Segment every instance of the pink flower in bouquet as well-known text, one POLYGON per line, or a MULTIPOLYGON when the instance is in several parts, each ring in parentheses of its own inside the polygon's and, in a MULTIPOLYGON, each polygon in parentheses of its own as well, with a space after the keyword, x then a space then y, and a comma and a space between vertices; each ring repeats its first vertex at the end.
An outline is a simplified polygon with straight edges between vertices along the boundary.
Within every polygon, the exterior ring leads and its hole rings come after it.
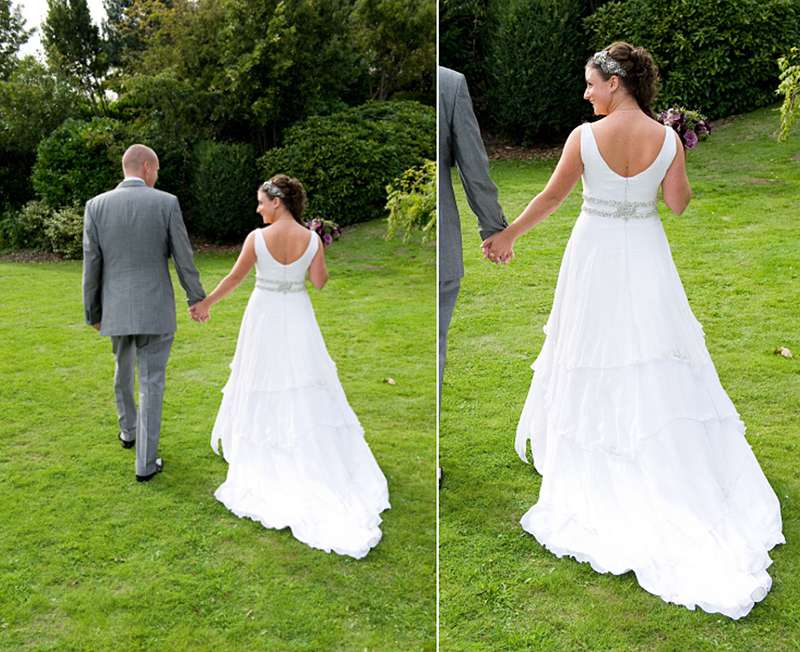
POLYGON ((691 149, 695 147, 699 141, 696 133, 690 130, 685 133, 683 137, 684 143, 687 149, 691 149))

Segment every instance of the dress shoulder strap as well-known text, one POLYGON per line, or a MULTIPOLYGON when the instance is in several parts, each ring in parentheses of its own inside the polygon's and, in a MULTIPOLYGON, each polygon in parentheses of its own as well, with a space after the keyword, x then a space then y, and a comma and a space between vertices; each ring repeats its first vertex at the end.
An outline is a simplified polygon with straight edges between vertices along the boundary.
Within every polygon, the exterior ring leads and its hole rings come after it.
POLYGON ((310 233, 310 240, 306 252, 304 256, 306 259, 305 263, 309 266, 318 250, 319 246, 320 239, 317 235, 315 231, 309 229, 310 233))
POLYGON ((580 127, 580 153, 582 162, 585 169, 590 159, 592 148, 591 140, 592 136, 589 131, 591 127, 589 122, 585 122, 580 127))
POLYGON ((263 235, 262 230, 257 228, 253 231, 254 239, 254 246, 257 260, 264 257, 266 252, 266 246, 263 235))

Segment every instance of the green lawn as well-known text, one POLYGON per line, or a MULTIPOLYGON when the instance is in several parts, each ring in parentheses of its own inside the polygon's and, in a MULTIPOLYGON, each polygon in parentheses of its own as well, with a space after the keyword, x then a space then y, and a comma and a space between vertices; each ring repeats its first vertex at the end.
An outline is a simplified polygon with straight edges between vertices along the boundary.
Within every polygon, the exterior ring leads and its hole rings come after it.
MULTIPOLYGON (((166 472, 146 485, 134 481, 134 453, 119 446, 113 397, 113 359, 109 341, 83 324, 80 262, 0 265, 0 650, 433 650, 435 640, 435 247, 383 241, 384 221, 352 227, 328 252, 331 280, 322 292, 311 292, 320 325, 351 404, 363 424, 373 452, 388 479, 392 509, 384 513, 383 541, 361 561, 311 549, 292 538, 288 530, 275 531, 233 516, 211 495, 225 477, 227 466, 209 447, 210 432, 235 346, 241 317, 253 283, 252 278, 213 310, 211 323, 191 323, 177 282, 179 326, 168 369, 161 447, 166 472)), ((209 291, 232 266, 234 255, 204 254, 196 259, 205 288, 209 291)))
MULTIPOLYGON (((536 501, 541 480, 530 465, 522 464, 513 450, 515 428, 531 379, 530 365, 543 343, 542 327, 549 313, 562 254, 580 205, 580 184, 559 211, 516 243, 516 258, 509 267, 495 267, 481 259, 474 217, 459 193, 465 239, 466 274, 451 328, 440 425, 440 457, 447 478, 440 497, 441 639, 442 650, 675 651, 771 651, 800 649, 800 443, 798 425, 800 403, 800 132, 781 146, 772 137, 779 121, 775 110, 761 110, 726 123, 687 157, 695 197, 683 216, 675 217, 662 205, 662 214, 674 257, 695 314, 705 327, 707 344, 725 386, 747 426, 747 437, 781 502, 787 544, 772 551, 773 590, 740 622, 668 604, 639 588, 631 572, 621 577, 599 574, 569 558, 557 559, 520 528, 518 519, 536 501), (777 346, 788 346, 797 357, 787 360, 772 353, 777 346)), ((546 181, 556 161, 493 162, 492 170, 507 217, 513 220, 546 181)))

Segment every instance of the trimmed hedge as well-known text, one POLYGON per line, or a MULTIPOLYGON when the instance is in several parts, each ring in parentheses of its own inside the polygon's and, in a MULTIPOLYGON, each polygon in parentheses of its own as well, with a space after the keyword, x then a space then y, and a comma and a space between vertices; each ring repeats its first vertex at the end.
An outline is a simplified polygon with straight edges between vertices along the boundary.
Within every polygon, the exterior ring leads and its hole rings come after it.
POLYGON ((582 99, 584 87, 585 42, 582 25, 584 6, 583 0, 504 0, 498 8, 499 14, 491 32, 488 59, 491 82, 487 90, 490 119, 494 127, 517 143, 528 144, 537 142, 558 140, 590 114, 587 103, 582 99))
POLYGON ((386 186, 409 168, 435 157, 436 116, 434 108, 411 101, 372 102, 324 117, 312 117, 288 129, 282 147, 269 150, 257 161, 264 180, 279 172, 299 178, 308 193, 307 217, 327 218, 344 225, 385 217, 386 186))
POLYGON ((190 188, 191 200, 192 232, 214 240, 229 242, 243 240, 247 233, 263 223, 255 211, 257 202, 256 194, 259 180, 254 149, 249 144, 239 143, 223 143, 211 141, 201 141, 194 148, 190 188))
POLYGON ((714 119, 774 104, 779 72, 777 59, 800 41, 800 3, 794 0, 673 0, 668 6, 648 0, 628 0, 623 3, 611 2, 584 21, 594 50, 599 49, 616 40, 624 40, 649 49, 660 69, 663 83, 657 106, 683 105, 697 110, 714 119))
POLYGON ((115 187, 122 180, 121 157, 130 141, 127 129, 121 122, 107 118, 95 118, 88 122, 72 119, 66 121, 38 145, 36 162, 33 167, 32 182, 37 195, 54 208, 73 205, 82 205, 90 198, 115 187))

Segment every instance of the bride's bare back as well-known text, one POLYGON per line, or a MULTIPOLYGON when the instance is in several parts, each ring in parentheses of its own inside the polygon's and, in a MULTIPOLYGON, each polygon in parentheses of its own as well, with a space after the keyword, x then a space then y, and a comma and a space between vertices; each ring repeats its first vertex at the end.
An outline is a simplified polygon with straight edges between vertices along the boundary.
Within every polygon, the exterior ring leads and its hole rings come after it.
POLYGON ((282 220, 260 230, 270 254, 276 261, 284 265, 293 263, 304 254, 309 244, 309 230, 293 221, 282 220))
POLYGON ((642 173, 650 167, 658 156, 664 143, 665 134, 663 125, 638 111, 614 113, 594 123, 590 126, 602 158, 611 170, 622 177, 632 177, 642 173))

